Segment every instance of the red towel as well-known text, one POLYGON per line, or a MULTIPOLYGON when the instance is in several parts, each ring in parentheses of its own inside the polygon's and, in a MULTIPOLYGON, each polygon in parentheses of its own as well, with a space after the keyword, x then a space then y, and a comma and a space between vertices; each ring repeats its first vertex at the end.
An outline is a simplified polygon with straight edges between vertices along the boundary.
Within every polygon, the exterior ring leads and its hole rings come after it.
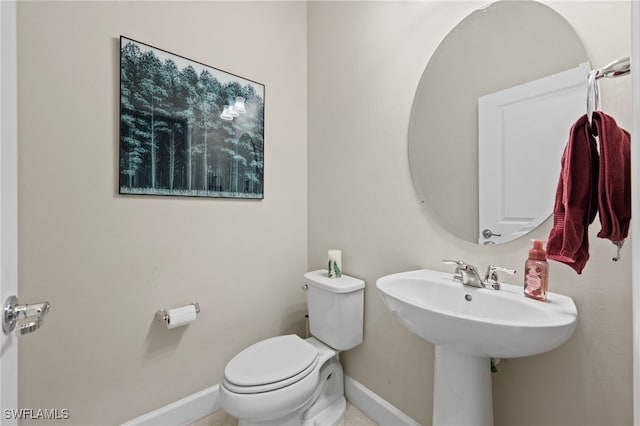
POLYGON ((588 227, 594 220, 597 209, 598 154, 595 140, 589 134, 587 119, 585 115, 578 119, 571 129, 569 138, 561 159, 561 172, 557 188, 553 216, 554 222, 547 241, 547 258, 570 265, 577 273, 581 273, 589 257, 588 227))
POLYGON ((630 136, 627 131, 619 127, 613 118, 600 111, 595 111, 592 120, 596 127, 599 137, 600 157, 598 153, 595 139, 590 135, 586 115, 579 118, 571 128, 569 140, 563 154, 561 162, 561 173, 557 189, 553 215, 554 223, 549 235, 547 246, 548 258, 570 265, 580 275, 589 257, 588 227, 593 221, 597 211, 602 227, 597 237, 610 239, 613 243, 620 246, 628 234, 631 212, 630 136))
POLYGON ((619 127, 613 118, 600 111, 594 111, 593 120, 598 132, 600 143, 600 157, 598 191, 598 213, 602 227, 597 236, 611 240, 616 245, 621 244, 627 236, 631 217, 631 193, 630 134, 625 130, 619 127))

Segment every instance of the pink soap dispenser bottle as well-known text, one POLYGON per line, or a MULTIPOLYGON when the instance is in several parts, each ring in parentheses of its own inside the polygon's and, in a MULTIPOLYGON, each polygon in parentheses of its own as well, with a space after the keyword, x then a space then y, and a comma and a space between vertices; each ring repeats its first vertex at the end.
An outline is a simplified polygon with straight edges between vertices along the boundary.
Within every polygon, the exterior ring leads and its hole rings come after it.
POLYGON ((544 240, 533 240, 533 246, 529 251, 529 257, 525 263, 524 282, 524 292, 525 296, 542 301, 546 301, 546 296, 548 285, 548 264, 546 260, 546 253, 543 247, 544 240))

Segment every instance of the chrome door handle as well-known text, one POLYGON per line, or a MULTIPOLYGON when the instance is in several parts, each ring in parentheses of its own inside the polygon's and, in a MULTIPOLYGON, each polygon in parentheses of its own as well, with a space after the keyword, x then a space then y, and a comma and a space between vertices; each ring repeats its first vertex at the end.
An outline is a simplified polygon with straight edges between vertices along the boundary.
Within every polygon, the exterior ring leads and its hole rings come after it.
POLYGON ((43 323, 44 317, 48 312, 50 308, 50 304, 46 301, 35 304, 19 304, 16 296, 10 296, 5 302, 3 310, 2 327, 5 334, 11 333, 15 328, 20 319, 35 318, 31 322, 20 324, 19 331, 20 335, 28 334, 33 332, 40 328, 43 323))
POLYGON ((500 234, 493 233, 490 229, 484 229, 482 232, 482 236, 487 239, 492 237, 493 236, 499 237, 502 235, 500 234))

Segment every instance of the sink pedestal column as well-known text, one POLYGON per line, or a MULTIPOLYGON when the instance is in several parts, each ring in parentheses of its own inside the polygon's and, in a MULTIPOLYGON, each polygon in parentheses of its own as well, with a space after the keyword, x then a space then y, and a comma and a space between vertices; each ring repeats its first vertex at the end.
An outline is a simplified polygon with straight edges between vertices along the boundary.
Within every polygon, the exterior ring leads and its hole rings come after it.
POLYGON ((433 426, 493 426, 490 360, 486 358, 473 356, 460 353, 448 345, 435 345, 435 354, 433 409, 433 426))

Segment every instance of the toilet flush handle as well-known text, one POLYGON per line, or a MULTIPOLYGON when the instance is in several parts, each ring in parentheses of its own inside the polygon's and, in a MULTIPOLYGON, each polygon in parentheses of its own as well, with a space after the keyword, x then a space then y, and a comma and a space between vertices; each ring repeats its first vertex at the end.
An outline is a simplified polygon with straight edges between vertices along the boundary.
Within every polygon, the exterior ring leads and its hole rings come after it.
POLYGON ((301 287, 303 291, 307 291, 308 289, 308 285, 306 284, 302 285, 301 287))

